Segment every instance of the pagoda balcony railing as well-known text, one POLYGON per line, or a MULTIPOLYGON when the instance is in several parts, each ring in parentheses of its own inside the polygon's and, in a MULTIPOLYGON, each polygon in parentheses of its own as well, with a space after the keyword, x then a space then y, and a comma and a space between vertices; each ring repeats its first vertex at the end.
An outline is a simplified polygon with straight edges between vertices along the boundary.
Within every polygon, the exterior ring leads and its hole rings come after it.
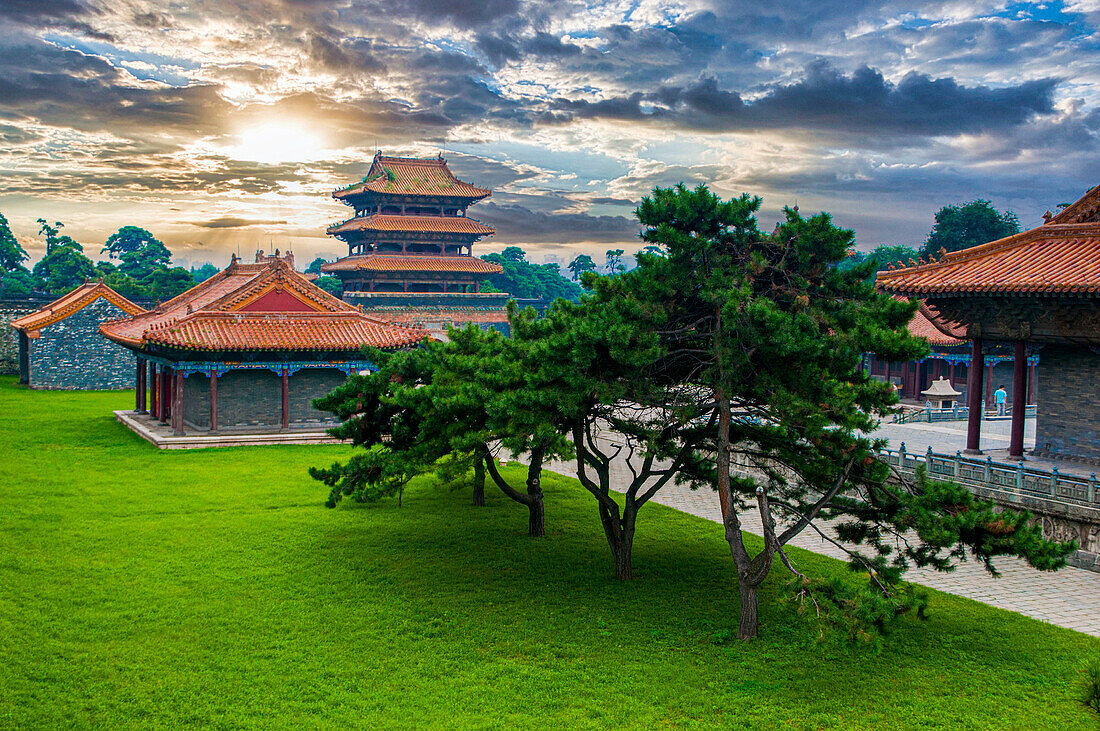
POLYGON ((383 215, 400 216, 405 215, 410 216, 444 218, 452 218, 468 220, 475 223, 489 226, 485 222, 477 218, 470 216, 459 216, 435 214, 409 214, 389 213, 387 214, 368 214, 365 216, 353 216, 347 219, 340 220, 326 224, 325 230, 328 231, 360 218, 366 218, 372 215, 383 215))
POLYGON ((1060 473, 1057 467, 1046 469, 1025 466, 1023 460, 1016 464, 994 462, 990 456, 983 459, 963 456, 958 450, 954 455, 935 453, 930 448, 924 453, 908 453, 903 442, 897 450, 886 449, 879 453, 881 458, 907 477, 914 475, 918 467, 924 466, 930 478, 955 482, 980 495, 987 494, 992 498, 1018 504, 1026 498, 1039 499, 1100 511, 1100 491, 1095 471, 1088 477, 1060 473))
MULTIPOLYGON (((906 423, 923 422, 931 423, 938 422, 967 420, 970 409, 966 406, 956 404, 955 406, 944 408, 938 408, 929 406, 904 408, 895 415, 892 423, 902 424, 906 423)), ((1004 416, 998 415, 997 410, 982 409, 982 420, 1001 420, 1011 418, 1012 410, 1011 406, 1007 404, 1004 416)), ((1026 405, 1025 418, 1034 418, 1037 413, 1037 404, 1026 405)))

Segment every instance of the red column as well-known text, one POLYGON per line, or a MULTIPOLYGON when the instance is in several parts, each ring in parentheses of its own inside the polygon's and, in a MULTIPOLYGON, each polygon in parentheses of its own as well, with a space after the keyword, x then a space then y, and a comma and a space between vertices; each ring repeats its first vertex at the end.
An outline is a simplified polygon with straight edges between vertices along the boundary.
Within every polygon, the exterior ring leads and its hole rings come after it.
POLYGON ((949 382, 954 386, 955 376, 955 362, 951 361, 949 365, 949 382))
POLYGON ((984 358, 981 338, 974 338, 971 360, 968 370, 968 388, 967 392, 968 424, 966 454, 981 454, 980 445, 980 433, 983 402, 982 395, 984 370, 983 365, 984 358))
POLYGON ((183 389, 183 376, 182 372, 178 370, 173 370, 173 393, 172 412, 173 434, 181 437, 184 433, 184 428, 183 399, 182 395, 183 389))
POLYGON ((160 406, 161 409, 160 418, 161 423, 167 423, 170 415, 172 406, 171 401, 171 384, 172 370, 170 367, 161 365, 161 383, 160 406))
POLYGON ((884 361, 884 380, 888 385, 890 382, 890 365, 891 365, 889 361, 884 361))
POLYGON ((282 407, 281 424, 283 429, 289 428, 289 408, 288 369, 283 368, 281 378, 281 395, 282 407))
POLYGON ((1035 404, 1034 393, 1035 371, 1035 365, 1028 365, 1028 376, 1027 380, 1028 384, 1027 395, 1027 404, 1035 404))
POLYGON ((161 382, 161 376, 158 365, 154 363, 150 363, 151 384, 150 403, 150 410, 152 418, 159 419, 160 415, 159 411, 161 382))
POLYGON ((1013 366, 1013 393, 1010 436, 1009 457, 1022 457, 1026 414, 1027 378, 1026 348, 1024 340, 1017 340, 1015 344, 1013 366))
POLYGON ((143 358, 137 357, 136 364, 135 399, 136 397, 135 413, 141 414, 145 412, 145 364, 143 358))
POLYGON ((216 431, 218 426, 217 423, 217 396, 218 374, 216 370, 212 370, 210 377, 210 431, 216 431))
POLYGON ((985 402, 988 408, 994 408, 993 403, 993 375, 995 363, 987 366, 987 372, 985 376, 985 402))

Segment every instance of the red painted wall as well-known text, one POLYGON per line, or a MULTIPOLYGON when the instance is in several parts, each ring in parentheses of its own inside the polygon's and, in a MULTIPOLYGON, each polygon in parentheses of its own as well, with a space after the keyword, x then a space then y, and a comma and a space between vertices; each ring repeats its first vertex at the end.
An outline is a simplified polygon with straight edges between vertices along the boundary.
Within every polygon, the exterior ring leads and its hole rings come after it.
POLYGON ((286 291, 272 290, 244 307, 239 311, 252 312, 315 312, 319 309, 304 302, 286 291))

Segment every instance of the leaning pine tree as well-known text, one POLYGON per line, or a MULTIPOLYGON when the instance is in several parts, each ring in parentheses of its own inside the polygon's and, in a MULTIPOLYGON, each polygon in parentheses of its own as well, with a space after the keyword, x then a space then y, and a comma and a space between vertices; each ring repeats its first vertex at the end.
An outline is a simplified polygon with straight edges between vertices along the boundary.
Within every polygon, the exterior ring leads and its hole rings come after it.
POLYGON ((640 257, 639 267, 618 277, 615 287, 597 285, 595 299, 630 298, 653 322, 663 350, 651 377, 662 378, 696 401, 693 419, 714 424, 703 450, 710 458, 681 468, 716 486, 740 592, 739 638, 751 639, 758 633, 758 589, 777 560, 795 574, 797 594, 822 610, 859 607, 864 625, 882 624, 892 615, 914 610, 916 601, 900 584, 903 572, 912 565, 950 570, 954 562, 973 556, 993 572, 992 558, 1002 555, 1020 556, 1039 569, 1058 569, 1074 546, 1045 541, 1026 514, 997 510, 957 485, 920 479, 911 485, 892 478, 878 454, 884 443, 867 437, 897 400, 890 388, 869 378, 860 365, 865 352, 896 362, 922 357, 928 345, 910 335, 906 326, 916 306, 880 294, 869 281, 869 264, 844 271, 837 267, 853 244, 853 232, 835 227, 826 213, 804 218, 793 208, 770 235, 759 230, 755 217, 761 199, 746 196, 723 202, 703 185, 692 191, 681 186, 656 190, 636 209, 646 243, 661 247, 666 256, 640 257), (869 593, 854 598, 844 583, 817 581, 800 573, 783 548, 807 528, 846 549, 853 567, 867 572, 869 593), (741 514, 754 510, 762 526, 763 548, 754 552, 743 540, 741 514))

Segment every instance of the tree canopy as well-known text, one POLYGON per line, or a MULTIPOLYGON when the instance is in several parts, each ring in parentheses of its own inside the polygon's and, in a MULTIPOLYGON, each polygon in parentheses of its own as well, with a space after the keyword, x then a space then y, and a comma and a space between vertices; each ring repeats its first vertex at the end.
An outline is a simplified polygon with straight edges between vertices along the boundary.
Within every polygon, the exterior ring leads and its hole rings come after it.
POLYGON ((582 275, 586 272, 593 272, 597 271, 597 266, 590 255, 586 254, 580 254, 571 261, 568 268, 571 273, 573 281, 577 281, 581 279, 582 275))
POLYGON ((8 220, 0 212, 0 272, 4 273, 27 270, 23 263, 28 257, 27 252, 22 248, 10 227, 8 220))
MULTIPOLYGON (((892 474, 879 454, 886 442, 870 436, 897 401, 892 389, 872 379, 860 366, 865 352, 898 362, 920 358, 928 347, 906 329, 917 305, 883 295, 870 283, 873 261, 842 268, 855 237, 824 213, 806 217, 791 207, 771 234, 757 227, 760 199, 745 195, 725 202, 702 185, 692 191, 682 185, 653 191, 635 211, 650 249, 639 252, 637 268, 613 275, 583 274, 591 293, 577 302, 558 300, 544 316, 510 305, 511 339, 472 327, 449 331, 449 341, 402 354, 368 353, 379 365, 378 373, 354 377, 316 405, 345 420, 333 433, 366 448, 347 462, 312 473, 331 487, 330 505, 341 495, 391 495, 412 476, 443 462, 459 469, 480 464, 503 493, 529 507, 529 533, 543 535, 541 472, 547 459, 573 460, 580 482, 592 494, 619 579, 631 578, 631 549, 638 510, 671 480, 716 491, 740 593, 739 637, 749 640, 758 633, 758 588, 778 563, 790 571, 789 599, 818 608, 825 622, 846 626, 854 639, 871 637, 900 615, 922 616, 925 600, 902 581, 911 565, 948 571, 959 561, 974 558, 993 571, 997 556, 1018 555, 1039 569, 1059 568, 1074 545, 1046 541, 1026 513, 1001 510, 954 484, 919 475, 913 482, 892 474), (797 569, 783 549, 804 530, 815 530, 844 549, 864 581, 820 581, 797 569), (494 464, 501 452, 528 459, 526 490, 506 482, 494 464), (751 554, 741 535, 745 511, 756 513, 763 528, 763 550, 751 554), (611 488, 613 465, 624 460, 632 481, 611 488)), ((501 261, 523 261, 511 250, 501 261)))
POLYGON ((136 226, 128 225, 121 228, 107 239, 100 253, 108 253, 109 259, 120 258, 125 254, 146 249, 155 244, 160 244, 163 248, 163 244, 148 231, 136 226))
POLYGON ((926 258, 938 257, 942 248, 949 253, 1003 238, 1020 232, 1020 223, 1015 213, 1010 210, 1002 212, 997 211, 988 200, 979 199, 966 203, 944 206, 935 215, 935 223, 926 240, 922 252, 926 258))

